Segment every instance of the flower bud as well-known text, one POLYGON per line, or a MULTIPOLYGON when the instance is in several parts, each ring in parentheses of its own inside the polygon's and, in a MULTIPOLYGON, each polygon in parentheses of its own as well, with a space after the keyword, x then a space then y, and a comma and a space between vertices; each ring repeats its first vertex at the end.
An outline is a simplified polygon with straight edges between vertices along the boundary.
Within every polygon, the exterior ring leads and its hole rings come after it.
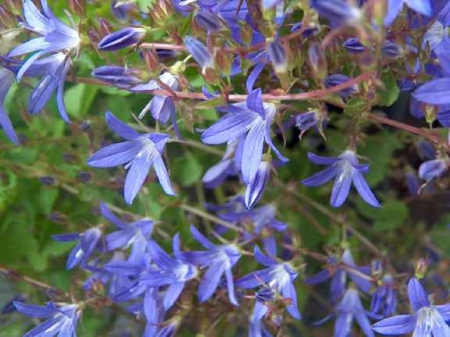
POLYGON ((41 183, 47 186, 51 186, 55 184, 56 183, 56 179, 52 176, 43 176, 39 178, 39 179, 41 183))
POLYGON ((267 53, 276 73, 284 73, 287 71, 287 67, 288 65, 286 51, 284 47, 280 42, 279 40, 275 40, 268 44, 267 49, 267 53))
POLYGON ((153 49, 146 50, 142 50, 140 54, 140 55, 144 61, 147 67, 150 71, 152 73, 158 73, 160 70, 159 61, 159 57, 156 50, 152 48, 153 49))
POLYGON ((142 41, 146 34, 146 30, 141 27, 127 27, 121 29, 106 36, 98 43, 98 49, 106 51, 116 51, 127 47, 134 46, 142 41))
POLYGON ((100 35, 101 36, 109 35, 112 31, 113 29, 111 25, 107 20, 103 18, 98 18, 99 26, 98 32, 100 35))
POLYGON ((344 42, 342 46, 348 51, 351 53, 356 54, 363 52, 365 48, 363 44, 356 38, 350 38, 345 41, 344 42))
POLYGON ((194 16, 195 20, 198 24, 200 26, 204 29, 209 32, 215 32, 219 31, 223 29, 223 25, 219 17, 215 14, 211 12, 205 11, 200 11, 194 16))
MULTIPOLYGON (((301 35, 306 38, 312 37, 318 34, 319 32, 319 27, 315 26, 316 25, 312 25, 305 28, 301 35)), ((303 22, 301 22, 294 24, 291 28, 291 32, 295 32, 301 30, 303 26, 303 22)))
POLYGON ((200 65, 202 69, 209 68, 214 68, 214 61, 212 56, 207 47, 203 43, 196 39, 187 35, 184 40, 184 43, 188 51, 199 65, 200 65))
POLYGON ((325 77, 327 73, 327 67, 328 67, 326 58, 324 52, 324 51, 320 43, 314 43, 309 47, 308 52, 308 57, 309 63, 313 71, 317 74, 320 79, 325 78, 325 77))
POLYGON ((424 278, 428 268, 428 261, 422 258, 421 258, 417 261, 416 266, 415 273, 415 277, 419 280, 423 278, 424 278))
POLYGON ((68 0, 68 4, 71 11, 77 15, 81 17, 82 15, 83 17, 85 13, 86 1, 84 0, 68 0))
POLYGON ((0 28, 9 29, 12 27, 16 26, 17 23, 14 14, 4 5, 0 5, 0 28))
POLYGON ((97 68, 92 71, 91 75, 96 78, 116 86, 127 86, 136 85, 142 82, 140 71, 136 69, 112 65, 108 65, 106 66, 102 66, 97 68))
POLYGON ((249 45, 251 44, 253 37, 253 30, 250 25, 245 25, 245 26, 240 28, 240 36, 244 44, 249 45))
POLYGON ((382 55, 387 58, 395 60, 404 56, 404 51, 402 47, 390 41, 386 41, 383 45, 381 51, 382 49, 382 55))
POLYGON ((215 54, 215 59, 218 66, 221 69, 222 73, 228 76, 231 74, 231 70, 233 62, 233 55, 223 49, 219 49, 215 54))

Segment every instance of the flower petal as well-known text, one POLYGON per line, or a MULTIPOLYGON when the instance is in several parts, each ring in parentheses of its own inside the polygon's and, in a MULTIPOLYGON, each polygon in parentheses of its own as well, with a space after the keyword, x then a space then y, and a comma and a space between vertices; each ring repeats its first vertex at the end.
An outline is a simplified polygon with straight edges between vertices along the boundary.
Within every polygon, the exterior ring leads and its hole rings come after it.
POLYGON ((89 158, 87 162, 89 166, 102 168, 113 167, 128 163, 134 159, 141 150, 142 146, 139 142, 133 141, 126 141, 124 142, 118 143, 106 146, 95 153, 89 158))
POLYGON ((355 170, 353 176, 353 183, 361 197, 370 205, 374 207, 379 207, 381 206, 368 185, 366 181, 359 170, 355 170))
POLYGON ((382 320, 376 323, 372 326, 373 330, 380 334, 391 335, 399 335, 412 332, 416 325, 416 317, 413 315, 398 315, 396 316, 390 317, 382 320))
POLYGON ((414 311, 418 311, 420 308, 425 307, 429 307, 430 305, 427 294, 424 289, 420 282, 414 277, 412 277, 408 284, 408 294, 410 302, 411 307, 414 311))

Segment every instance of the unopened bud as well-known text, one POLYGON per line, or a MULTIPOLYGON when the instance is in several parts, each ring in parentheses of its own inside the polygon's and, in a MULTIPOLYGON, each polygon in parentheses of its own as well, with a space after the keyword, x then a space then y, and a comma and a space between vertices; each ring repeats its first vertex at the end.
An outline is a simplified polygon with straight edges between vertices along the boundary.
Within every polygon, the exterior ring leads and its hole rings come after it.
POLYGON ((84 16, 85 12, 86 2, 85 0, 68 0, 68 5, 72 12, 81 17, 82 16, 84 16))
POLYGON ((105 36, 109 34, 114 30, 109 22, 109 21, 103 18, 98 18, 99 26, 98 32, 100 35, 101 36, 105 36))
POLYGON ((202 12, 198 12, 195 16, 195 21, 204 29, 209 32, 215 32, 219 31, 223 29, 223 26, 221 21, 219 17, 215 14, 211 12, 205 11, 200 11, 202 12))
POLYGON ((219 49, 216 53, 215 55, 215 59, 218 66, 221 69, 222 73, 228 76, 231 74, 231 70, 233 62, 233 55, 223 49, 219 49))
POLYGON ((188 51, 196 61, 200 65, 202 69, 209 68, 214 68, 214 61, 212 56, 207 47, 203 43, 196 39, 187 35, 184 40, 184 43, 188 51))
POLYGON ((159 65, 159 58, 157 53, 155 49, 151 48, 153 49, 142 50, 140 54, 144 61, 147 67, 150 71, 152 73, 159 73, 160 68, 159 65))
POLYGON ((415 277, 420 280, 420 279, 424 278, 428 268, 428 263, 425 259, 421 258, 417 261, 415 273, 415 277))
POLYGON ((241 27, 240 31, 240 35, 242 40, 244 44, 249 45, 251 44, 253 37, 253 29, 248 25, 243 26, 245 27, 241 27))
POLYGON ((128 47, 134 46, 142 41, 146 34, 146 30, 141 27, 126 27, 105 36, 98 44, 98 49, 106 51, 116 51, 128 47))
POLYGON ((312 69, 318 76, 321 79, 325 78, 325 77, 327 73, 327 67, 328 67, 324 51, 320 43, 314 43, 309 47, 308 52, 308 57, 309 63, 312 69))
POLYGON ((276 73, 278 74, 287 72, 288 61, 287 63, 287 55, 286 51, 284 47, 279 41, 280 40, 275 40, 271 42, 270 42, 267 47, 267 53, 276 73))

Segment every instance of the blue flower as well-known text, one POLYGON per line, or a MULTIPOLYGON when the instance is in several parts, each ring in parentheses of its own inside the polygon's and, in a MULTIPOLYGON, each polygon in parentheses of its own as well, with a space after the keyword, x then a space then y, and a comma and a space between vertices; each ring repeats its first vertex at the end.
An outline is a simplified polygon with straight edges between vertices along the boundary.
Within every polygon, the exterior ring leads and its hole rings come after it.
POLYGON ((267 47, 267 54, 273 66, 276 73, 285 73, 287 70, 288 62, 285 48, 284 47, 279 40, 275 40, 271 42, 270 42, 267 47))
POLYGON ((259 201, 262 196, 270 176, 270 172, 272 167, 270 162, 263 160, 260 164, 259 168, 256 174, 250 182, 246 187, 245 198, 245 204, 247 208, 251 208, 259 201))
POLYGON ((341 301, 336 308, 334 313, 317 324, 323 323, 333 316, 336 316, 336 319, 334 335, 336 337, 346 337, 351 335, 351 325, 355 319, 366 337, 374 337, 374 335, 370 322, 362 305, 359 295, 359 293, 356 289, 350 288, 345 293, 341 301))
POLYGON ((374 207, 380 207, 379 203, 364 179, 362 175, 368 173, 369 165, 367 164, 359 165, 356 153, 350 150, 347 150, 336 158, 325 157, 319 156, 309 152, 308 157, 314 164, 321 165, 330 165, 327 169, 321 171, 302 181, 302 184, 309 187, 320 186, 335 177, 335 180, 331 196, 330 202, 333 207, 339 207, 344 203, 348 196, 352 182, 353 183, 361 197, 369 204, 374 207))
POLYGON ((26 333, 23 337, 40 337, 65 336, 76 337, 76 326, 80 316, 81 311, 79 310, 79 306, 75 304, 61 305, 56 306, 53 302, 49 302, 46 306, 40 306, 22 303, 20 302, 14 302, 14 305, 19 312, 27 316, 34 318, 49 318, 47 320, 26 333))
POLYGON ((195 38, 188 36, 184 37, 184 43, 188 52, 189 52, 202 69, 203 71, 207 68, 214 68, 214 61, 212 56, 207 47, 201 42, 195 38))
POLYGON ((209 32, 216 32, 222 30, 224 27, 219 16, 218 16, 214 13, 210 11, 198 11, 194 17, 197 23, 203 28, 209 32))
POLYGON ((331 27, 335 28, 342 25, 350 25, 354 24, 358 22, 362 19, 363 15, 361 11, 358 7, 352 5, 351 2, 344 0, 310 0, 311 7, 315 9, 319 14, 321 16, 327 19, 330 23, 331 27))
POLYGON ((411 9, 417 12, 426 16, 432 15, 432 8, 429 0, 388 0, 387 8, 387 12, 385 18, 384 24, 389 27, 393 23, 395 19, 400 13, 404 5, 407 5, 411 9))
POLYGON ((149 271, 140 278, 140 283, 141 283, 150 287, 160 287, 168 285, 163 302, 165 310, 168 310, 175 302, 183 290, 186 282, 196 277, 197 273, 197 268, 190 264, 184 262, 180 246, 179 234, 176 234, 173 239, 173 250, 175 258, 170 257, 155 241, 151 240, 148 243, 148 251, 153 261, 158 267, 158 269, 149 271))
POLYGON ((413 332, 414 337, 439 337, 450 336, 450 328, 445 322, 450 320, 450 303, 436 306, 431 304, 423 287, 414 276, 408 283, 408 294, 411 308, 415 313, 407 315, 399 315, 384 319, 374 324, 373 329, 378 333, 385 335, 399 335, 413 332))
POLYGON ((98 49, 106 51, 116 51, 128 47, 133 46, 137 44, 142 41, 146 34, 146 30, 141 27, 126 27, 105 36, 98 44, 98 49))
POLYGON ((311 111, 313 110, 307 112, 301 113, 295 116, 295 125, 300 131, 300 136, 299 134, 300 140, 306 131, 313 127, 317 128, 320 133, 323 134, 323 129, 328 121, 328 117, 321 114, 317 111, 311 111))
POLYGON ((42 36, 30 40, 14 48, 8 55, 10 57, 19 56, 31 53, 35 53, 28 58, 17 73, 17 80, 20 80, 30 66, 38 59, 46 54, 78 48, 81 41, 78 32, 66 25, 56 17, 50 10, 46 0, 41 0, 41 5, 43 12, 39 11, 32 0, 25 0, 23 4, 23 14, 25 21, 22 23, 23 27, 36 33, 42 36))
POLYGON ((102 231, 98 227, 94 227, 89 229, 81 234, 75 233, 68 234, 52 235, 52 237, 55 241, 62 242, 79 241, 70 253, 65 267, 69 270, 73 268, 80 263, 85 264, 96 248, 100 248, 99 247, 101 243, 100 240, 102 235, 102 231))
POLYGON ((238 305, 235 295, 234 286, 234 282, 232 272, 232 268, 242 256, 236 246, 231 244, 219 245, 215 245, 199 232, 192 224, 190 228, 193 236, 207 251, 200 251, 186 252, 182 253, 183 260, 199 266, 203 269, 208 268, 201 281, 199 286, 198 295, 200 302, 205 302, 214 294, 220 283, 223 274, 225 274, 229 299, 232 304, 238 305))
POLYGON ((225 152, 221 160, 216 164, 207 170, 203 176, 202 181, 205 185, 205 187, 211 189, 216 187, 220 185, 229 176, 235 175, 237 172, 238 163, 236 159, 237 157, 235 154, 237 150, 238 143, 238 139, 228 141, 225 152))
POLYGON ((413 92, 412 96, 420 102, 429 104, 434 105, 441 105, 450 104, 450 78, 440 78, 428 82, 421 86, 413 92))
POLYGON ((419 168, 419 177, 424 180, 428 183, 435 178, 442 176, 447 170, 449 166, 450 162, 448 158, 444 156, 439 158, 423 162, 419 168))
POLYGON ((7 69, 2 68, 0 71, 0 125, 3 130, 8 138, 15 144, 20 144, 19 139, 14 129, 8 114, 5 108, 5 102, 6 96, 11 87, 15 81, 15 77, 13 73, 7 69))
POLYGON ((339 261, 337 257, 331 255, 328 259, 326 269, 305 280, 306 284, 314 285, 325 281, 331 277, 330 292, 332 303, 337 303, 337 301, 341 299, 345 292, 347 279, 348 275, 352 281, 362 292, 369 293, 371 286, 370 278, 368 274, 370 270, 368 266, 358 267, 355 263, 353 257, 349 249, 345 249, 339 261))
MULTIPOLYGON (((342 74, 334 74, 325 78, 324 82, 326 87, 328 88, 339 85, 350 80, 351 79, 347 76, 342 74)), ((350 96, 358 92, 359 90, 357 85, 355 83, 355 85, 339 91, 339 95, 344 99, 346 99, 350 96)))
MULTIPOLYGON (((156 95, 144 108, 140 113, 138 118, 143 118, 146 113, 150 111, 154 119, 164 124, 169 120, 171 116, 174 127, 176 126, 176 115, 175 104, 173 98, 168 96, 160 96, 156 95)), ((136 85, 130 90, 135 92, 148 91, 152 90, 165 89, 159 82, 162 82, 163 84, 172 90, 176 91, 179 90, 179 85, 178 78, 169 72, 166 72, 159 76, 159 81, 151 80, 149 83, 136 85)))
POLYGON ((395 283, 393 277, 389 274, 385 274, 381 280, 381 284, 377 287, 376 291, 372 294, 371 307, 371 313, 376 315, 377 314, 381 314, 383 318, 395 312, 397 304, 397 296, 395 288, 395 283))
POLYGON ((345 41, 344 42, 342 46, 350 52, 355 54, 362 53, 365 49, 364 45, 356 38, 350 38, 345 41))
POLYGON ((124 189, 124 194, 125 200, 128 204, 132 203, 142 185, 151 167, 153 166, 157 177, 164 191, 170 195, 175 195, 170 180, 169 175, 163 160, 162 155, 165 145, 169 138, 168 134, 156 133, 140 134, 136 131, 116 118, 111 112, 107 112, 105 117, 108 125, 114 132, 127 141, 107 146, 95 153, 87 160, 90 166, 103 168, 108 167, 113 167, 125 164, 129 170, 126 177, 124 189))
MULTIPOLYGON (((289 263, 285 262, 279 263, 274 259, 263 254, 257 246, 254 248, 254 255, 256 260, 268 268, 251 273, 236 281, 236 286, 246 289, 257 288, 255 287, 266 286, 282 295, 290 304, 287 305, 287 310, 294 318, 298 319, 302 318, 298 309, 296 289, 293 283, 298 274, 289 263)), ((267 313, 268 308, 259 302, 256 302, 254 313, 253 315, 254 319, 260 319, 267 313)))
POLYGON ((246 102, 238 103, 228 106, 227 108, 229 112, 202 134, 202 142, 213 145, 225 143, 240 138, 239 142, 242 147, 241 160, 241 170, 243 179, 246 184, 249 184, 258 172, 262 160, 264 143, 267 143, 281 161, 286 162, 288 159, 282 156, 273 144, 270 133, 270 127, 274 119, 276 112, 276 108, 274 104, 270 103, 263 103, 262 98, 261 89, 256 89, 249 94, 246 102))
POLYGON ((109 83, 118 87, 123 87, 127 88, 141 83, 142 81, 140 77, 140 71, 137 69, 119 66, 111 65, 107 65, 96 68, 91 72, 92 76, 101 80, 105 82, 109 83))

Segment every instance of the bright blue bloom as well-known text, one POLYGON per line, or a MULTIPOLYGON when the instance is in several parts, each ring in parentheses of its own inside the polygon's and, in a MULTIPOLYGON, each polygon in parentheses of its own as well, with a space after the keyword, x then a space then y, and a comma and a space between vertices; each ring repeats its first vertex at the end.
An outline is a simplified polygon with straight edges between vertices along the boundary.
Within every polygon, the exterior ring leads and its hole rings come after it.
POLYGON ((305 186, 312 187, 319 186, 334 178, 335 180, 331 196, 330 202, 333 207, 339 207, 344 203, 348 196, 352 182, 353 183, 361 197, 369 204, 374 207, 380 207, 379 203, 364 179, 362 174, 367 174, 370 166, 367 164, 360 165, 357 158, 356 153, 350 150, 347 150, 336 158, 319 156, 309 152, 308 157, 314 164, 321 165, 330 165, 327 169, 321 171, 302 181, 305 186))
POLYGON ((270 134, 270 127, 276 114, 276 106, 271 103, 263 103, 261 89, 256 89, 248 95, 247 101, 231 105, 227 107, 229 112, 202 134, 202 142, 212 145, 226 143, 240 138, 239 142, 242 147, 241 162, 241 171, 243 179, 246 184, 250 183, 257 173, 262 160, 264 143, 268 144, 282 162, 286 162, 288 159, 282 156, 273 143, 270 134))
POLYGON ((146 29, 139 27, 126 27, 107 35, 98 43, 98 49, 106 51, 116 51, 128 47, 133 46, 137 44, 142 41, 146 34, 146 29))
POLYGON ((220 17, 214 13, 210 11, 198 11, 194 17, 194 18, 200 26, 209 32, 216 32, 221 30, 224 28, 222 23, 220 17))
POLYGON ((366 337, 375 337, 369 320, 359 297, 359 293, 356 289, 350 288, 345 293, 341 301, 337 306, 334 313, 327 317, 317 324, 323 323, 333 316, 336 316, 336 320, 334 333, 334 337, 347 337, 351 335, 351 329, 353 321, 356 320, 362 331, 366 337))
POLYGON ((242 256, 236 246, 232 244, 220 245, 215 245, 210 241, 193 226, 191 225, 190 229, 193 236, 207 251, 195 251, 182 253, 183 260, 187 261, 195 265, 199 265, 201 269, 208 268, 201 281, 199 286, 198 295, 200 302, 205 302, 211 297, 219 286, 223 274, 225 274, 228 293, 231 304, 238 305, 234 289, 234 282, 232 272, 232 268, 242 256))
POLYGON ((337 303, 337 301, 341 299, 345 292, 347 279, 348 275, 352 281, 362 292, 369 293, 371 287, 371 283, 369 277, 370 268, 368 266, 360 267, 356 265, 349 249, 345 249, 339 261, 337 257, 331 255, 328 260, 326 269, 305 280, 306 284, 314 285, 325 281, 331 277, 330 292, 332 303, 337 303))
POLYGON ((271 163, 268 161, 263 160, 260 164, 258 171, 254 177, 246 187, 245 198, 245 204, 247 208, 251 208, 259 201, 262 196, 270 176, 270 172, 272 168, 271 163))
POLYGON ((121 248, 125 249, 132 246, 131 260, 136 260, 146 251, 147 241, 152 234, 154 226, 154 222, 149 219, 142 219, 134 222, 128 223, 125 222, 116 217, 107 206, 107 205, 101 202, 100 209, 103 217, 116 226, 120 230, 107 234, 105 237, 106 251, 112 251, 121 248), (136 259, 132 258, 136 255, 136 259))
POLYGON ((216 187, 223 183, 228 176, 236 175, 238 171, 238 161, 235 154, 237 150, 238 142, 237 138, 228 142, 225 152, 221 160, 216 164, 207 170, 202 178, 202 182, 204 183, 205 187, 211 189, 216 187))
MULTIPOLYGON (((277 262, 274 258, 264 255, 256 245, 254 252, 254 256, 257 261, 268 268, 251 273, 236 281, 236 286, 246 289, 250 289, 262 286, 266 286, 282 295, 285 299, 289 299, 290 304, 287 305, 287 309, 291 316, 297 319, 302 318, 298 309, 296 289, 293 283, 298 274, 288 262, 277 262)), ((268 309, 265 305, 258 301, 257 300, 253 315, 254 319, 260 319, 267 313, 268 309)))
POLYGON ((429 0, 388 0, 387 12, 385 18, 384 24, 389 27, 400 13, 404 5, 408 6, 411 9, 417 12, 426 16, 432 16, 432 8, 429 0))
POLYGON ((0 71, 0 125, 6 135, 12 142, 16 144, 20 144, 19 139, 14 129, 10 119, 8 113, 5 109, 5 102, 6 96, 11 87, 15 83, 15 78, 14 73, 6 69, 1 68, 0 71))
POLYGON ((371 307, 370 312, 375 315, 380 314, 384 317, 386 317, 394 313, 396 309, 397 303, 397 296, 395 288, 395 282, 393 278, 389 273, 383 276, 381 285, 378 285, 376 291, 372 294, 371 307))
MULTIPOLYGON (((146 113, 150 111, 154 119, 164 124, 169 120, 171 116, 174 127, 176 126, 176 113, 175 104, 173 98, 168 96, 154 96, 152 100, 148 103, 140 113, 138 118, 143 118, 146 113)), ((159 80, 172 90, 177 91, 179 90, 179 85, 178 78, 169 72, 166 72, 159 76, 159 80)), ((137 85, 130 89, 134 92, 148 91, 152 90, 165 89, 156 80, 151 80, 149 83, 137 85)))
POLYGON ((158 267, 159 269, 149 271, 140 278, 140 283, 141 283, 150 287, 160 287, 168 285, 163 301, 164 309, 167 310, 174 304, 183 290, 186 282, 196 277, 197 275, 197 268, 190 264, 184 262, 180 246, 179 234, 176 234, 173 239, 173 251, 175 258, 173 258, 166 253, 155 241, 151 240, 148 243, 148 251, 153 261, 158 267))
POLYGON ((14 302, 14 305, 18 311, 24 315, 34 318, 49 318, 47 320, 26 333, 23 337, 50 337, 54 336, 65 337, 76 337, 76 328, 81 312, 77 304, 61 305, 56 306, 53 302, 49 302, 46 306, 40 306, 22 303, 20 302, 14 302))
POLYGON ((195 60, 200 66, 203 70, 207 68, 214 68, 214 61, 212 56, 207 47, 201 42, 195 38, 188 36, 184 37, 184 43, 188 52, 190 53, 195 60))
POLYGON ((70 253, 65 267, 69 270, 73 268, 80 263, 85 264, 92 254, 96 248, 101 248, 101 240, 102 232, 97 226, 79 234, 77 233, 54 235, 51 236, 55 241, 62 242, 79 241, 70 253))
POLYGON ((140 134, 130 127, 116 118, 111 112, 107 112, 105 116, 108 126, 117 134, 127 141, 107 146, 93 154, 87 161, 90 166, 103 168, 108 167, 113 167, 125 164, 129 170, 126 177, 124 189, 124 194, 125 200, 128 204, 132 203, 142 185, 151 167, 153 166, 157 177, 164 191, 170 195, 175 195, 169 176, 162 157, 163 150, 169 138, 168 134, 156 133, 140 134))
POLYGON ((445 337, 450 336, 450 328, 445 322, 450 320, 450 303, 443 305, 432 305, 429 300, 427 294, 419 281, 414 277, 408 282, 408 294, 411 308, 415 313, 407 315, 399 315, 384 319, 374 324, 373 329, 378 333, 385 335, 398 335, 407 334, 413 332, 414 337, 445 337))
POLYGON ((81 41, 78 32, 64 24, 64 23, 54 16, 47 4, 47 0, 41 0, 41 4, 43 12, 40 12, 34 4, 32 0, 24 0, 23 7, 23 14, 25 21, 22 23, 23 27, 36 33, 42 36, 30 40, 14 48, 8 55, 10 57, 19 56, 31 53, 35 53, 28 58, 17 73, 17 80, 20 80, 30 66, 38 59, 46 54, 78 48, 81 41))
POLYGON ((335 28, 342 25, 350 25, 355 24, 361 20, 363 16, 361 10, 357 7, 352 5, 351 2, 344 0, 310 0, 311 7, 315 9, 319 14, 321 16, 325 18, 329 21, 331 27, 335 28))
POLYGON ((412 95, 416 99, 420 102, 429 104, 434 105, 441 105, 450 104, 450 78, 440 78, 428 82, 424 84, 414 91, 412 95))
POLYGON ((446 172, 448 168, 450 163, 448 158, 444 157, 423 162, 419 168, 419 177, 424 180, 428 183, 435 178, 442 176, 446 172))

